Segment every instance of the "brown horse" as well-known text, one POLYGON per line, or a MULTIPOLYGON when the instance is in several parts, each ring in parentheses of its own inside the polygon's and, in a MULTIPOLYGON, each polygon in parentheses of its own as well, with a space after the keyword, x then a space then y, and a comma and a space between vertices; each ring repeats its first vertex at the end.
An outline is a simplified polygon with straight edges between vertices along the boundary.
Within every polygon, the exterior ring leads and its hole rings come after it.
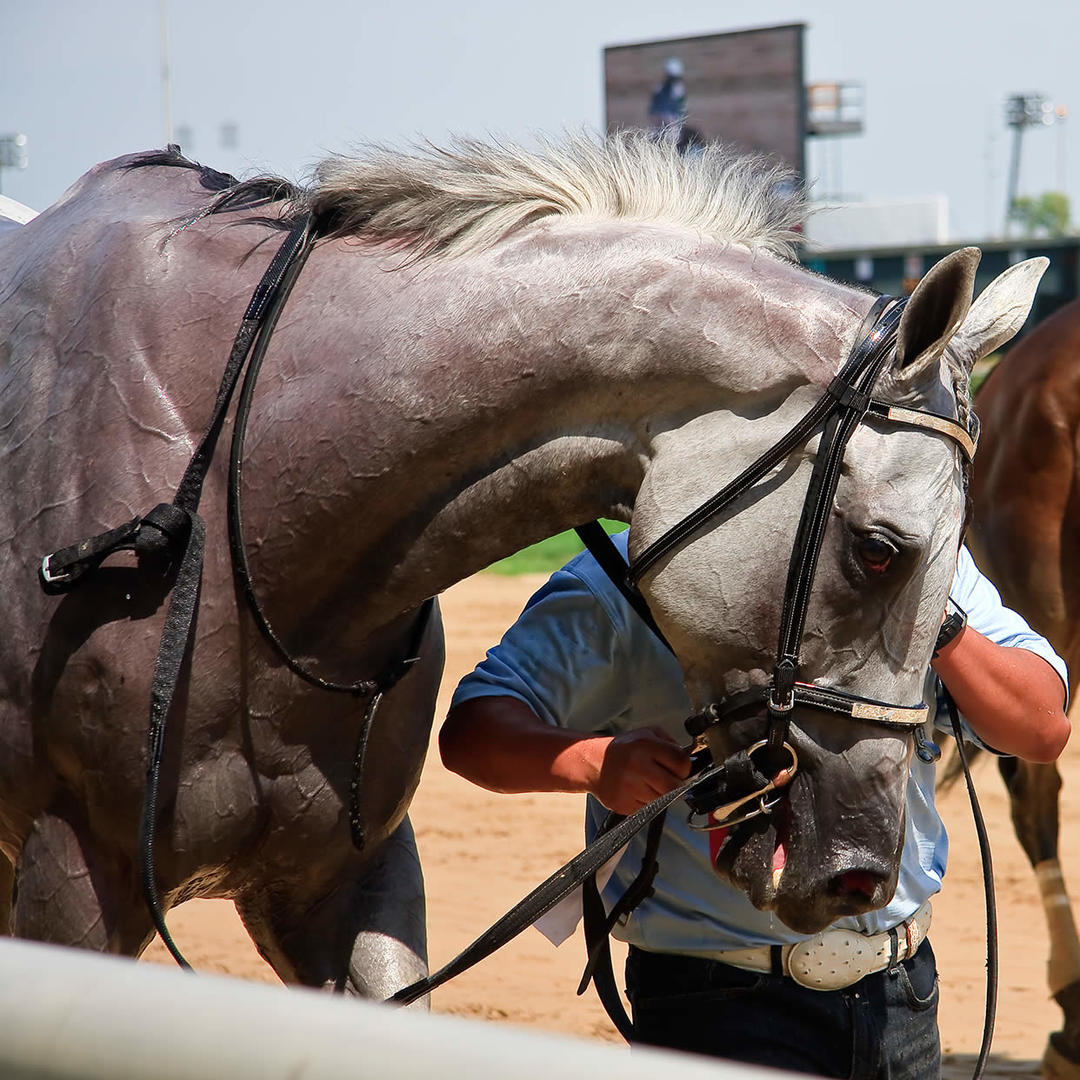
MULTIPOLYGON (((250 412, 242 490, 255 592, 288 648, 335 680, 370 678, 409 650, 416 609, 447 586, 528 543, 602 514, 631 522, 631 553, 639 553, 785 433, 823 393, 854 345, 874 297, 809 273, 788 256, 803 206, 777 173, 713 147, 693 159, 629 134, 598 144, 582 138, 532 151, 482 146, 332 162, 309 192, 266 182, 239 186, 172 153, 133 156, 97 167, 37 218, 0 239, 0 544, 6 632, 0 642, 0 926, 22 936, 136 956, 153 934, 136 873, 149 689, 168 587, 159 567, 121 552, 60 600, 37 587, 42 555, 113 527, 170 499, 210 413, 221 369, 250 295, 295 215, 310 211, 322 234, 290 296, 268 351, 250 412)), ((238 596, 226 538, 224 454, 215 458, 201 502, 208 542, 194 635, 166 734, 155 872, 164 910, 193 896, 232 898, 259 949, 284 980, 384 996, 425 970, 422 880, 406 813, 424 757, 443 654, 437 617, 426 627, 417 662, 385 697, 369 736, 357 813, 368 841, 362 852, 349 841, 349 795, 361 702, 302 683, 266 644, 238 596)), ((961 457, 947 437, 870 418, 852 436, 823 543, 800 660, 804 678, 882 701, 917 703, 953 568, 963 506, 961 457), (904 556, 886 576, 858 573, 866 536, 903 536, 904 556)), ((888 901, 898 870, 911 733, 796 709, 791 727, 802 767, 789 792, 797 813, 781 884, 771 875, 774 823, 738 840, 740 883, 756 903, 808 931, 888 901)), ((742 505, 653 566, 640 583, 661 628, 681 659, 696 707, 763 683, 774 649, 788 559, 815 453, 812 440, 757 483, 742 505)), ((965 418, 970 365, 1014 332, 1029 308, 1042 263, 1012 268, 971 304, 978 252, 967 248, 941 261, 910 298, 876 395, 890 403, 965 418)), ((745 723, 746 746, 764 732, 764 714, 745 723)))
MULTIPOLYGON (((1080 301, 1073 301, 1034 329, 1006 355, 978 395, 975 408, 983 423, 974 486, 975 509, 969 543, 982 569, 997 585, 1005 602, 1048 638, 1070 667, 1070 697, 1075 706, 1080 660, 1080 458, 1077 441, 1080 424, 1080 301)), ((1052 1033, 1043 1063, 1047 1076, 1080 1076, 1080 944, 1060 868, 1058 847, 1060 774, 1055 764, 1040 765, 1006 757, 999 764, 1009 792, 1017 837, 1036 871, 1050 933, 1049 986, 1064 1013, 1063 1031, 1052 1033)))

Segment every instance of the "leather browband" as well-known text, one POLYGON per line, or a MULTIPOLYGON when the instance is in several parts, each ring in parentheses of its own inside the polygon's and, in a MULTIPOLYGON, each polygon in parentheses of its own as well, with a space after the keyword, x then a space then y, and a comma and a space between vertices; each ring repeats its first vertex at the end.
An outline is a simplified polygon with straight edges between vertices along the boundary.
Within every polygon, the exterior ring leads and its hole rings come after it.
POLYGON ((907 426, 920 428, 937 432, 950 438, 957 443, 969 463, 973 462, 977 446, 977 430, 974 435, 953 419, 923 410, 914 410, 871 399, 866 412, 874 417, 907 426))

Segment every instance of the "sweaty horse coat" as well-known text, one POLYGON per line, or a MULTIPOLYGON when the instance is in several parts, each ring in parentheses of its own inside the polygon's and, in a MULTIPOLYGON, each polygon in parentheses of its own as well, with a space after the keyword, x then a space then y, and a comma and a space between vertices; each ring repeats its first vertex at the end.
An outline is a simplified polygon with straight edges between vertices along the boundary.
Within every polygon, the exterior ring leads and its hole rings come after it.
MULTIPOLYGON (((631 553, 647 545, 789 427, 828 383, 852 345, 872 297, 810 274, 783 256, 802 207, 752 163, 712 150, 696 160, 631 135, 599 147, 582 140, 536 154, 472 146, 459 155, 383 155, 329 167, 312 194, 280 189, 337 234, 318 243, 278 324, 253 403, 243 476, 248 555, 267 616, 291 649, 331 679, 369 678, 400 655, 418 605, 453 582, 541 536, 602 514, 631 520, 631 553)), ((43 595, 35 579, 42 555, 167 502, 209 417, 222 365, 252 290, 284 235, 271 223, 294 209, 287 199, 205 213, 221 177, 161 156, 100 165, 36 220, 0 240, 0 455, 8 481, 0 497, 1 578, 8 629, 0 648, 0 862, 18 876, 10 927, 18 935, 137 955, 153 932, 136 883, 135 841, 143 781, 148 686, 167 593, 159 573, 121 554, 63 599, 43 595)), ((168 728, 158 823, 157 880, 165 908, 194 896, 231 897, 260 950, 285 979, 385 995, 425 968, 421 877, 406 813, 424 755, 443 654, 437 616, 427 628, 418 662, 385 699, 372 730, 360 795, 368 848, 354 849, 346 820, 352 756, 363 702, 319 692, 296 679, 267 647, 236 596, 224 532, 225 454, 216 458, 203 491, 207 554, 195 636, 168 728)), ((887 431, 867 423, 851 441, 819 568, 801 660, 808 676, 882 700, 916 701, 951 574, 962 501, 960 466, 951 444, 925 432, 887 431), (893 546, 887 573, 869 573, 859 554, 866 536, 893 546)), ((895 883, 909 738, 842 721, 801 716, 806 766, 789 793, 800 827, 788 842, 790 872, 777 887, 761 850, 778 842, 771 827, 759 831, 734 871, 755 902, 808 927, 884 902, 895 883), (833 882, 873 861, 876 871, 865 896, 836 898, 833 882), (854 780, 839 804, 828 778, 838 763, 854 780), (857 824, 842 809, 853 801, 866 811, 857 824)), ((813 452, 812 439, 725 517, 647 573, 641 587, 681 661, 696 705, 762 682, 774 645, 782 581, 813 452)), ((969 249, 942 261, 909 301, 884 395, 953 416, 971 363, 1001 334, 997 308, 1034 289, 1035 269, 979 300, 984 320, 966 321, 977 254, 969 249)), ((747 746, 761 731, 749 720, 730 738, 747 746)))

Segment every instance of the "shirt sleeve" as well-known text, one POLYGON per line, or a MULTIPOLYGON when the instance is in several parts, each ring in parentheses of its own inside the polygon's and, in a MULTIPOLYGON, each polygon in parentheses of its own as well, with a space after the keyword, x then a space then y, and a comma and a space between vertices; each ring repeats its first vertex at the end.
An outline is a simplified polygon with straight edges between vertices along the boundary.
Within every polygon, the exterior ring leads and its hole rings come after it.
MULTIPOLYGON (((1046 638, 1032 630, 1020 615, 1003 604, 996 588, 979 570, 966 546, 961 548, 950 596, 955 603, 967 613, 968 625, 1002 647, 1023 648, 1035 653, 1049 663, 1062 681, 1066 698, 1068 691, 1067 667, 1046 638)), ((939 695, 937 726, 947 731, 951 729, 943 699, 939 695)), ((965 736, 986 749, 994 750, 976 736, 964 720, 965 736)))
POLYGON ((452 706, 477 697, 507 695, 519 698, 546 723, 582 731, 610 731, 613 719, 629 706, 625 700, 634 681, 627 676, 623 646, 625 613, 599 595, 575 570, 575 561, 553 575, 531 599, 520 616, 474 671, 464 677, 453 695, 452 706))

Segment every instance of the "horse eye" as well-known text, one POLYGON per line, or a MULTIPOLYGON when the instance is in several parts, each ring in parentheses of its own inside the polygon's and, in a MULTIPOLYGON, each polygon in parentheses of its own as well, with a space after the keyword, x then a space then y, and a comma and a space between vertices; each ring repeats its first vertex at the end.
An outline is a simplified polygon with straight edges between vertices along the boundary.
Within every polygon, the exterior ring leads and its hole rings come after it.
POLYGON ((864 536, 856 541, 856 552, 863 567, 872 574, 883 574, 888 570, 897 551, 893 545, 879 536, 864 536))

